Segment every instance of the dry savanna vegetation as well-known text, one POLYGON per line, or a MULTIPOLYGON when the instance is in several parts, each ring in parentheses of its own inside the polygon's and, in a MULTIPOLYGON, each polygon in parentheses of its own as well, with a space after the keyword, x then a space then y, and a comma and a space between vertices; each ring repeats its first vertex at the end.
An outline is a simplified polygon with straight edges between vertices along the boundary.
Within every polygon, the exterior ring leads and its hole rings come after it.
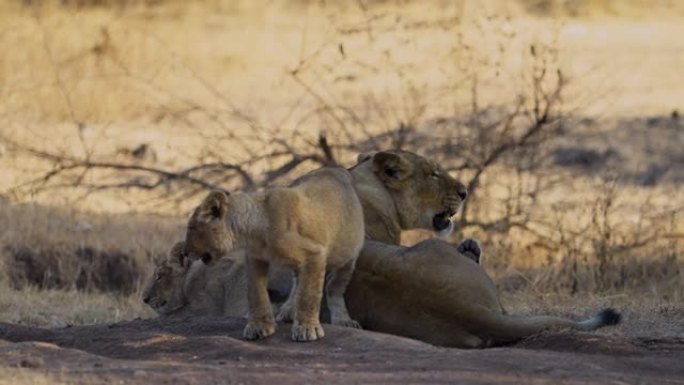
MULTIPOLYGON (((0 222, 0 321, 47 326, 118 321, 151 315, 138 298, 153 265, 182 234, 190 212, 209 188, 252 190, 285 183, 313 168, 333 164, 352 166, 358 153, 396 147, 433 157, 468 186, 470 194, 452 242, 467 236, 479 239, 485 248, 483 263, 512 310, 575 314, 575 310, 598 304, 619 306, 648 333, 651 317, 682 318, 684 250, 684 75, 684 6, 676 1, 549 0, 485 1, 360 0, 344 2, 304 0, 251 1, 0 0, 0 222)), ((412 231, 404 239, 409 244, 431 235, 412 231)), ((670 324, 670 331, 681 336, 681 325, 670 324)), ((19 368, 10 376, 24 376, 19 368)))

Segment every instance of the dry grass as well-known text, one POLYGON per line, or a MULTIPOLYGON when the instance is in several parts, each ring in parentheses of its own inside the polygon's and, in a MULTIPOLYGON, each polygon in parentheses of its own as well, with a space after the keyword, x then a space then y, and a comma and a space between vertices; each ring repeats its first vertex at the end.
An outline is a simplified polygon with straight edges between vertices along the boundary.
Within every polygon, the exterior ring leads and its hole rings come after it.
POLYGON ((58 385, 67 384, 71 381, 60 379, 60 376, 52 374, 43 374, 30 369, 18 368, 0 368, 0 385, 58 385))
MULTIPOLYGON (((103 185, 151 183, 155 180, 144 172, 76 171, 62 179, 45 176, 71 159, 120 163, 171 170, 214 161, 241 165, 257 178, 287 162, 292 151, 313 150, 320 131, 326 133, 338 162, 349 166, 369 136, 388 134, 383 146, 398 145, 436 157, 465 180, 474 173, 462 165, 494 146, 506 127, 490 123, 520 106, 525 112, 533 111, 533 70, 562 73, 564 84, 551 138, 539 136, 539 146, 511 152, 486 169, 471 200, 467 226, 460 235, 473 236, 485 241, 485 265, 504 291, 519 291, 522 298, 549 293, 572 293, 583 296, 634 293, 681 305, 683 236, 681 174, 677 171, 682 125, 669 115, 684 109, 682 6, 669 2, 563 1, 320 2, 316 1, 163 1, 153 6, 113 0, 105 6, 64 6, 48 1, 28 7, 0 0, 0 174, 8 201, 0 203, 3 291, 9 301, 0 319, 47 325, 113 320, 147 314, 137 303, 141 281, 149 272, 151 261, 182 235, 184 219, 203 190, 170 183, 155 189, 101 189, 103 185), (137 272, 130 297, 122 298, 76 292, 81 273, 99 271, 77 251, 89 247, 101 256, 125 254, 137 272), (27 248, 45 261, 44 273, 31 283, 63 289, 69 295, 27 288, 16 292, 16 251, 27 248), (559 149, 578 149, 601 160, 588 165, 558 160, 559 149), (39 303, 60 303, 59 308, 31 315, 39 303), (36 155, 45 151, 66 157, 67 161, 36 155), (250 159, 283 151, 286 157, 250 159), (399 127, 408 127, 406 138, 396 132, 399 127), (134 153, 143 144, 148 150, 140 156, 134 153)), ((213 180, 231 189, 241 185, 216 173, 213 180)), ((523 112, 512 129, 525 127, 523 112)), ((302 164, 292 175, 303 173, 312 164, 302 164)), ((96 294, 102 287, 95 283, 85 288, 96 294)))
POLYGON ((93 214, 78 212, 72 209, 57 209, 27 204, 13 205, 3 202, 0 206, 0 221, 5 229, 0 236, 0 254, 3 262, 0 268, 0 321, 38 326, 63 326, 69 324, 112 322, 139 317, 147 317, 153 313, 140 301, 140 293, 155 259, 165 255, 171 242, 183 236, 183 225, 181 219, 160 216, 112 215, 93 214), (97 261, 97 256, 78 254, 78 249, 89 248, 97 252, 108 252, 117 258, 127 258, 133 265, 110 264, 97 269, 92 268, 97 261), (17 260, 16 249, 30 250, 33 254, 33 263, 26 264, 27 260, 17 260), (119 275, 130 280, 114 287, 99 286, 98 283, 110 281, 119 275), (83 273, 87 273, 92 284, 76 289, 83 283, 83 273))
POLYGON ((165 256, 172 242, 183 236, 183 221, 179 218, 152 216, 88 214, 69 209, 57 209, 28 204, 11 205, 5 202, 0 204, 0 221, 5 229, 0 236, 0 254, 3 262, 0 266, 0 288, 2 300, 0 320, 36 325, 60 325, 71 323, 109 322, 138 316, 149 315, 139 298, 142 287, 149 275, 155 259, 165 256))
POLYGON ((109 294, 89 293, 73 290, 53 290, 28 287, 21 290, 15 290, 2 285, 0 289, 0 318, 4 322, 9 322, 32 326, 55 327, 70 325, 117 322, 138 317, 149 317, 154 314, 140 299, 140 294, 123 297, 109 294))

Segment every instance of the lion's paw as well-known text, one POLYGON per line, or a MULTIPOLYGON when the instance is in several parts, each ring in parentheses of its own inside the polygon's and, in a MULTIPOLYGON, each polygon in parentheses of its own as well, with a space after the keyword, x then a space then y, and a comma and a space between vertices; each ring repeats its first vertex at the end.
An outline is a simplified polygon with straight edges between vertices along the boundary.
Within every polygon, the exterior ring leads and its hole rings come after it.
POLYGON ((475 239, 467 238, 460 243, 457 247, 457 250, 462 254, 479 264, 482 253, 482 250, 479 244, 475 239))
POLYGON ((362 329, 361 325, 356 321, 351 319, 341 319, 339 320, 334 320, 333 319, 332 324, 336 325, 358 329, 362 329))
POLYGON ((301 342, 314 341, 324 337, 324 330, 320 324, 300 324, 292 326, 292 333, 291 337, 293 341, 301 342))
POLYGON ((275 323, 259 322, 248 322, 243 331, 243 337, 248 340, 253 340, 262 339, 272 335, 275 333, 275 323))

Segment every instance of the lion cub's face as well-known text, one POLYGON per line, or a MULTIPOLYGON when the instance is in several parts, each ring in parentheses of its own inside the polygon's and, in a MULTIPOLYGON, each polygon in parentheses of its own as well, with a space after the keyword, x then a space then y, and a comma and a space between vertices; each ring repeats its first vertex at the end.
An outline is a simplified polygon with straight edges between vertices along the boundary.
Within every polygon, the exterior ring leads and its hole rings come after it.
POLYGON ((232 249, 233 245, 233 235, 226 223, 226 217, 228 210, 228 197, 226 193, 221 191, 212 191, 195 210, 188 223, 185 242, 186 246, 187 256, 192 260, 202 259, 207 264, 212 260, 224 255, 232 249))
POLYGON ((163 315, 167 315, 177 310, 185 305, 185 299, 182 292, 184 280, 187 270, 188 261, 185 255, 185 242, 178 242, 173 246, 168 259, 163 261, 155 268, 153 276, 150 279, 143 293, 143 301, 147 304, 158 314, 163 315))
MULTIPOLYGON (((447 171, 433 161, 410 152, 398 151, 378 152, 365 160, 373 161, 373 168, 374 172, 387 188, 393 198, 400 220, 402 229, 419 228, 436 231, 442 233, 450 233, 453 226, 450 218, 457 213, 467 196, 467 190, 464 185, 450 176, 447 171)), ((360 160, 364 160, 363 155, 360 160)))

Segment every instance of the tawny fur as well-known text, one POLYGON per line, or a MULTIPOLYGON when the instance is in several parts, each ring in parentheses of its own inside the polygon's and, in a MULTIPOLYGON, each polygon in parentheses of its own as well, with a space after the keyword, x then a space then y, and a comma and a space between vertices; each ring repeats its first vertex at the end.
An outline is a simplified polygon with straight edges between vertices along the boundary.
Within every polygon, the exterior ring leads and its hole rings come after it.
POLYGON ((245 248, 248 280, 249 319, 243 335, 248 339, 265 338, 275 332, 275 322, 267 292, 267 274, 270 262, 293 269, 297 278, 296 290, 286 307, 293 315, 292 340, 309 341, 321 338, 324 334, 319 318, 320 306, 326 272, 331 276, 325 290, 333 324, 358 327, 357 323, 348 316, 343 295, 352 273, 364 236, 364 224, 361 204, 356 194, 349 173, 342 168, 323 168, 310 173, 294 182, 290 187, 269 189, 262 193, 229 195, 218 191, 210 193, 196 210, 189 222, 186 237, 188 255, 193 259, 211 260, 216 259, 236 247, 245 248))

